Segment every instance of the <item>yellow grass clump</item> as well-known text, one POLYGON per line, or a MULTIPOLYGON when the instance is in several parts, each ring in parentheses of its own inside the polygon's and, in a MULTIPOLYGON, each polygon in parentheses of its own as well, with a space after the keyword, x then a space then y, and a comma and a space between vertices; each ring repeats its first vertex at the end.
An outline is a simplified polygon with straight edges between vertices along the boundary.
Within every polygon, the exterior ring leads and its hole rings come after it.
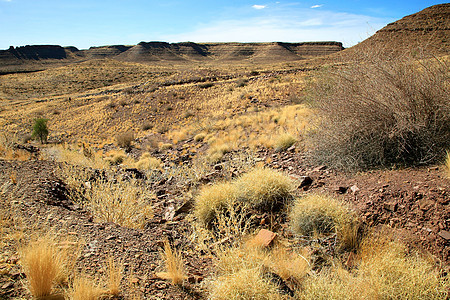
POLYGON ((160 272, 156 274, 160 278, 168 280, 172 280, 171 281, 173 285, 182 285, 184 280, 187 278, 183 260, 182 258, 181 251, 172 250, 172 249, 168 240, 164 240, 164 252, 163 254, 165 261, 166 272, 160 272))
POLYGON ((356 247, 358 242, 358 235, 359 223, 356 214, 352 211, 348 205, 327 196, 315 194, 311 194, 297 199, 295 201, 289 215, 292 228, 294 232, 303 235, 312 236, 316 234, 325 234, 336 233, 339 241, 342 247, 352 249, 356 247))
POLYGON ((450 151, 448 151, 447 150, 446 155, 444 166, 447 177, 450 178, 450 151))
POLYGON ((258 209, 276 209, 282 206, 284 202, 292 198, 293 182, 287 175, 275 170, 267 168, 257 168, 239 177, 235 182, 236 197, 238 201, 247 203, 250 207, 258 209))
POLYGON ((137 185, 134 181, 128 182, 120 180, 116 182, 106 181, 99 181, 92 183, 91 191, 87 196, 88 200, 87 207, 90 209, 97 220, 103 222, 112 222, 125 227, 134 228, 143 228, 146 222, 152 215, 152 207, 150 201, 153 197, 152 193, 146 189, 137 185))
POLYGON ((43 297, 51 295, 55 287, 65 282, 72 267, 77 255, 70 248, 58 243, 51 235, 46 235, 30 242, 19 250, 20 256, 20 260, 27 278, 30 290, 34 297, 43 297))
POLYGON ((292 135, 288 133, 286 133, 279 135, 276 139, 274 145, 275 150, 278 151, 283 151, 287 149, 293 145, 297 142, 297 139, 292 135))
POLYGON ((208 151, 207 158, 210 163, 216 163, 220 161, 223 158, 224 154, 228 153, 231 149, 230 145, 226 143, 216 143, 212 145, 208 151))
POLYGON ((301 254, 277 245, 271 249, 264 249, 247 244, 247 247, 235 247, 229 248, 225 247, 217 249, 216 273, 209 282, 210 298, 213 299, 288 299, 280 293, 280 282, 276 275, 283 281, 292 283, 291 288, 295 287, 300 288, 302 283, 310 272, 309 262, 305 250, 301 254))
POLYGON ((448 275, 442 277, 432 260, 425 258, 417 253, 410 253, 400 242, 390 241, 385 238, 368 238, 362 244, 359 256, 360 260, 356 269, 352 273, 338 266, 321 272, 317 277, 310 278, 304 283, 303 288, 299 293, 299 299, 446 299, 448 295, 449 281, 448 275))
POLYGON ((205 186, 200 192, 200 193, 196 199, 195 204, 194 213, 197 218, 204 226, 209 227, 211 223, 215 218, 217 214, 221 212, 234 201, 235 193, 235 187, 230 183, 220 183, 210 186, 205 186))
POLYGON ((210 299, 219 300, 237 299, 242 300, 269 300, 282 299, 281 295, 279 295, 277 286, 268 279, 264 278, 259 269, 244 269, 227 276, 219 277, 214 283, 215 286, 210 293, 210 299))
POLYGON ((108 282, 107 280, 108 292, 109 294, 116 297, 119 295, 120 291, 120 285, 123 275, 123 265, 116 263, 112 257, 109 257, 107 261, 107 268, 108 282))
POLYGON ((162 163, 160 159, 153 157, 152 157, 150 153, 147 152, 142 154, 139 160, 135 163, 135 167, 139 169, 146 170, 154 170, 158 169, 161 165, 162 163))
POLYGON ((100 287, 93 282, 85 275, 77 275, 73 280, 72 284, 67 293, 68 298, 72 300, 97 300, 102 298, 106 294, 104 289, 100 287))

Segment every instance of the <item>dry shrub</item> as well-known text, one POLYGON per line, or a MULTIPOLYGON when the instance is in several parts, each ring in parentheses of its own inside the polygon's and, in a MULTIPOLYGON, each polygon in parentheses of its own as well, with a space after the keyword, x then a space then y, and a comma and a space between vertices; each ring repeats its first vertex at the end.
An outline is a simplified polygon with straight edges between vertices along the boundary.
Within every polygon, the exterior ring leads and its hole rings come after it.
POLYGON ((184 280, 187 278, 183 260, 182 258, 181 251, 172 250, 172 249, 168 240, 164 240, 164 251, 163 255, 165 260, 166 272, 160 272, 155 275, 163 279, 170 280, 173 285, 182 285, 184 280))
POLYGON ((308 253, 303 249, 300 254, 292 251, 288 251, 282 247, 278 247, 271 251, 268 261, 266 259, 266 264, 270 269, 273 272, 279 276, 285 281, 290 280, 295 280, 295 283, 300 284, 304 279, 310 271, 310 264, 308 258, 308 253))
POLYGON ((132 143, 135 139, 135 136, 133 132, 129 131, 118 135, 117 137, 116 135, 116 142, 119 147, 127 149, 130 149, 132 145, 132 143))
POLYGON ((287 149, 293 145, 297 140, 294 136, 288 133, 284 133, 284 134, 279 135, 275 141, 274 145, 275 151, 283 151, 287 149))
POLYGON ((316 277, 308 279, 303 286, 300 298, 305 299, 446 299, 450 285, 448 275, 441 276, 432 259, 426 259, 414 251, 410 252, 400 243, 389 240, 385 238, 369 238, 363 242, 360 254, 360 261, 356 269, 352 272, 347 271, 340 267, 336 267, 323 271, 316 277))
POLYGON ((77 275, 73 280, 72 284, 67 293, 68 298, 72 300, 97 300, 102 298, 105 294, 105 290, 100 287, 93 282, 85 275, 77 275))
POLYGON ((286 201, 292 198, 293 182, 287 175, 275 170, 267 168, 257 168, 239 177, 235 182, 236 197, 238 201, 246 203, 252 208, 265 210, 268 209, 272 210, 282 207, 286 201))
POLYGON ((77 248, 69 243, 58 243, 54 236, 49 234, 35 239, 30 242, 19 250, 22 265, 28 281, 31 293, 35 297, 43 297, 51 295, 55 287, 62 284, 67 280, 69 272, 71 272, 77 256, 77 248))
POLYGON ((277 285, 273 283, 270 279, 264 276, 263 271, 264 262, 265 257, 263 252, 259 252, 255 249, 227 248, 217 250, 217 258, 216 267, 217 273, 215 277, 210 283, 210 299, 281 299, 279 294, 277 285))
POLYGON ((107 167, 109 161, 103 159, 103 153, 100 151, 95 153, 91 148, 87 147, 83 144, 83 148, 73 146, 69 146, 65 145, 64 146, 58 145, 49 148, 44 152, 47 159, 53 159, 60 162, 64 162, 75 165, 94 168, 102 169, 107 167))
POLYGON ((211 290, 210 299, 223 300, 234 299, 247 300, 282 299, 278 292, 278 287, 268 279, 264 278, 259 269, 244 269, 227 276, 219 277, 214 284, 216 286, 211 290))
POLYGON ((127 154, 122 150, 109 150, 105 155, 105 156, 104 160, 110 164, 111 165, 115 165, 122 164, 128 160, 129 161, 127 154))
POLYGON ((420 60, 410 54, 399 57, 372 53, 363 53, 350 65, 334 69, 325 69, 318 79, 318 84, 313 86, 314 105, 318 110, 321 121, 317 129, 309 135, 314 159, 334 167, 346 170, 356 170, 397 165, 417 165, 433 163, 440 160, 445 150, 450 147, 450 102, 447 97, 450 93, 448 62, 437 58, 420 60))
POLYGON ((159 150, 162 151, 169 150, 167 149, 171 149, 173 148, 173 144, 169 143, 159 143, 159 150))
POLYGON ((312 236, 316 234, 325 234, 336 233, 340 244, 343 248, 356 249, 358 242, 358 234, 359 224, 357 216, 350 208, 349 206, 339 201, 327 196, 312 194, 296 199, 289 215, 292 229, 295 233, 308 236, 312 236))

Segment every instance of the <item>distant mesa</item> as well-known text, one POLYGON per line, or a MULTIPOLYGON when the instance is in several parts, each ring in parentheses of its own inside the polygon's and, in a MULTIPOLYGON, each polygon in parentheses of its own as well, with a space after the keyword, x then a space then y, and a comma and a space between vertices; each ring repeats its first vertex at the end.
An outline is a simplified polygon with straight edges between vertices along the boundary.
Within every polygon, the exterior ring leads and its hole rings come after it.
POLYGON ((44 45, 17 47, 11 47, 7 50, 0 50, 0 66, 25 64, 38 61, 48 63, 53 60, 72 62, 79 60, 108 58, 131 62, 177 61, 181 62, 186 61, 219 60, 231 61, 247 59, 256 60, 297 60, 330 54, 344 49, 341 42, 321 42, 287 43, 276 42, 270 43, 198 43, 189 42, 172 43, 154 41, 150 42, 141 42, 134 46, 117 45, 94 47, 84 50, 80 50, 73 46, 65 47, 53 45, 44 45))

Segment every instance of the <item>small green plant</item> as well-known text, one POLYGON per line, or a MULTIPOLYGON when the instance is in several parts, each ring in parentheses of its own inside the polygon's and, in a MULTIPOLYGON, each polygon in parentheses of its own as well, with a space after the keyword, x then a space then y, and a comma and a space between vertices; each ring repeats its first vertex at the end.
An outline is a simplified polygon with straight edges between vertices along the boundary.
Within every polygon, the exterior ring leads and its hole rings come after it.
POLYGON ((38 118, 34 120, 33 130, 32 133, 32 137, 36 139, 39 139, 42 144, 46 143, 49 132, 47 125, 48 121, 48 119, 42 118, 38 118))

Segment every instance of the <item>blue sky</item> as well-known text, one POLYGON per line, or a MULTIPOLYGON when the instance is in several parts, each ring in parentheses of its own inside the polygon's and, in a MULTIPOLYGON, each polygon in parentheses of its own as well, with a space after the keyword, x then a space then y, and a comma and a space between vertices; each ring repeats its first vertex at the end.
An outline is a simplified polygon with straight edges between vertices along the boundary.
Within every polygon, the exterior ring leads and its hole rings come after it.
POLYGON ((287 0, 271 1, 226 0, 222 1, 208 0, 191 1, 187 0, 111 0, 105 1, 83 0, 0 0, 0 49, 7 49, 10 45, 17 46, 43 44, 71 45, 83 49, 93 46, 122 44, 133 45, 141 41, 194 42, 268 42, 275 41, 292 42, 315 41, 342 41, 347 48, 363 40, 387 24, 432 5, 445 2, 440 1, 414 0, 404 1, 370 1, 350 0, 346 1, 330 0, 304 1, 287 0))

